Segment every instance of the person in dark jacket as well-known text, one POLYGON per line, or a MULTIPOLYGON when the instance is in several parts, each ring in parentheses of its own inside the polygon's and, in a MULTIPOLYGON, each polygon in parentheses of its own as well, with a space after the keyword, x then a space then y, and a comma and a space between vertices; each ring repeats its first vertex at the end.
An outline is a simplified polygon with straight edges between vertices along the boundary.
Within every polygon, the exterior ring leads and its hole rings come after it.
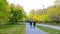
POLYGON ((35 29, 36 23, 36 21, 33 22, 33 26, 35 29))
POLYGON ((30 28, 32 28, 32 21, 30 21, 30 28))

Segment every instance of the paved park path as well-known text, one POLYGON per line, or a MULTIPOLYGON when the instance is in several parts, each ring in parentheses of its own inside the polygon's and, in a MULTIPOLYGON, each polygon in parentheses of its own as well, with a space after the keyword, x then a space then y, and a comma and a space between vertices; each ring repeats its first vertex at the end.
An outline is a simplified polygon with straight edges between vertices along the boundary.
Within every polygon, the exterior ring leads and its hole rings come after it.
POLYGON ((47 34, 47 33, 37 28, 38 27, 34 28, 32 27, 31 29, 29 25, 30 24, 26 24, 26 34, 47 34))
POLYGON ((37 25, 47 27, 58 30, 60 30, 60 26, 56 26, 50 25, 43 24, 45 25, 41 24, 37 24, 37 25))

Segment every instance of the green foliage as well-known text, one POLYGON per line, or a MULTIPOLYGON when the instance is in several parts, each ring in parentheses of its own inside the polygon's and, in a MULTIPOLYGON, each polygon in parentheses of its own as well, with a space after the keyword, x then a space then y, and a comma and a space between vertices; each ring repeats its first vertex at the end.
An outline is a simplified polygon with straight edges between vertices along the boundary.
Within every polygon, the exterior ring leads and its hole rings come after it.
POLYGON ((26 12, 25 14, 23 7, 18 5, 15 5, 11 4, 11 14, 13 14, 13 16, 10 20, 10 23, 15 24, 19 21, 24 20, 22 19, 26 17, 26 12))
POLYGON ((7 0, 0 0, 0 24, 3 24, 7 23, 8 19, 9 11, 8 13, 6 9, 8 8, 6 8, 8 4, 6 1, 7 0))
POLYGON ((34 10, 35 9, 31 10, 31 11, 28 17, 30 18, 28 19, 33 18, 39 20, 37 21, 42 21, 43 17, 42 19, 43 12, 44 10, 44 21, 49 22, 47 21, 52 22, 54 22, 59 23, 60 21, 60 5, 54 5, 52 6, 47 7, 49 8, 42 10, 44 9, 40 9, 34 10))
POLYGON ((57 23, 59 23, 60 21, 60 5, 56 5, 58 6, 55 5, 53 6, 52 6, 47 9, 48 13, 49 15, 50 13, 51 20, 57 23))
POLYGON ((23 18, 26 18, 26 13, 23 8, 22 6, 16 5, 13 4, 9 5, 6 0, 0 0, 0 25, 4 25, 4 24, 17 22, 23 20, 23 18))

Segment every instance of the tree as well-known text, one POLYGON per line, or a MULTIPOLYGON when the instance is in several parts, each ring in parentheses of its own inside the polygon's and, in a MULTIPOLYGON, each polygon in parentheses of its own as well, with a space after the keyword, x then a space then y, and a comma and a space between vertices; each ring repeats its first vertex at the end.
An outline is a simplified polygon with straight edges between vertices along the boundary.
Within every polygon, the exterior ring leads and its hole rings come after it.
POLYGON ((7 23, 7 21, 9 21, 9 19, 8 19, 10 14, 10 6, 9 8, 8 4, 6 0, 0 0, 0 24, 3 25, 7 23))
POLYGON ((55 5, 50 7, 47 9, 47 10, 50 15, 52 21, 57 22, 55 23, 59 23, 60 21, 60 5, 55 6, 57 5, 55 5))
POLYGON ((26 14, 22 6, 18 5, 11 4, 11 14, 13 14, 13 16, 10 20, 10 23, 15 24, 19 21, 24 20, 22 19, 26 17, 26 14))
POLYGON ((5 24, 17 22, 23 20, 23 18, 26 18, 26 13, 23 8, 22 6, 11 4, 13 5, 9 5, 6 0, 0 0, 0 25, 5 25, 5 24))

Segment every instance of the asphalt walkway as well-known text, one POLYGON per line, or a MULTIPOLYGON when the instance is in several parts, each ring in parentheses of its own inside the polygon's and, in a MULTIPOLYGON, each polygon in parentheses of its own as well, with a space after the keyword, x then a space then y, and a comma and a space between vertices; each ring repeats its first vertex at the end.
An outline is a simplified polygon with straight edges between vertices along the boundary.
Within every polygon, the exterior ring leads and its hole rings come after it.
POLYGON ((60 26, 56 26, 50 25, 43 24, 45 25, 41 24, 37 24, 37 25, 47 27, 58 30, 60 30, 60 26))
POLYGON ((47 33, 37 28, 38 27, 34 28, 32 27, 31 29, 29 24, 26 24, 26 34, 47 34, 47 33))

